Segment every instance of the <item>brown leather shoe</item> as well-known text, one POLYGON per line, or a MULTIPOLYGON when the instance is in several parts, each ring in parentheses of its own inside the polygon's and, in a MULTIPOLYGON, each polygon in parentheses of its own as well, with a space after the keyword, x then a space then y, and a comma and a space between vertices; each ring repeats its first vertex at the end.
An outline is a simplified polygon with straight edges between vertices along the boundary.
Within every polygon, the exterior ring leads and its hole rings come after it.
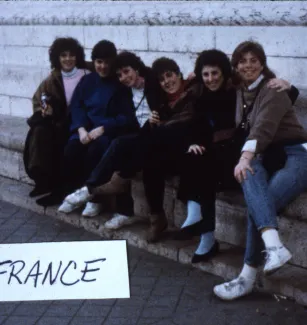
POLYGON ((157 214, 152 214, 150 217, 150 227, 147 233, 147 238, 146 238, 148 243, 152 243, 157 242, 160 238, 163 231, 167 229, 168 225, 168 222, 164 212, 163 213, 157 214))
POLYGON ((128 192, 130 189, 131 180, 120 177, 118 173, 113 173, 111 180, 109 182, 98 187, 93 190, 93 194, 104 195, 118 194, 126 192, 128 192))

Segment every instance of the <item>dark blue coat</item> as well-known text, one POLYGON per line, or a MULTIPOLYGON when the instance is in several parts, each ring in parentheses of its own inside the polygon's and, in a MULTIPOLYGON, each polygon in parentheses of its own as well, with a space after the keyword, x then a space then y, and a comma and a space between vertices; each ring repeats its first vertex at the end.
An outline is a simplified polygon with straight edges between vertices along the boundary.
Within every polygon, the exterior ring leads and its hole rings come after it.
POLYGON ((104 136, 116 137, 132 130, 137 124, 133 102, 128 89, 120 84, 118 81, 110 78, 102 78, 95 72, 94 72, 83 77, 75 89, 70 105, 71 119, 72 120, 70 129, 73 134, 70 139, 78 138, 78 128, 84 127, 88 132, 97 127, 104 126, 104 136))

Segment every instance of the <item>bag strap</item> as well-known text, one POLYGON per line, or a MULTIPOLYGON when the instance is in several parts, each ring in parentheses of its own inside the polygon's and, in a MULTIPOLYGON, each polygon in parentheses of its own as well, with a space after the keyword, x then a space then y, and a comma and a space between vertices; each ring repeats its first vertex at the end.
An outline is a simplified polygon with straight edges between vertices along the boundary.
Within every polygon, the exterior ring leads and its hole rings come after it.
POLYGON ((249 121, 248 117, 252 110, 259 93, 262 88, 264 84, 265 79, 263 79, 258 86, 257 89, 255 96, 251 104, 249 105, 248 106, 244 97, 243 91, 241 89, 241 95, 243 106, 243 115, 240 123, 239 126, 240 127, 246 130, 248 130, 250 126, 249 125, 249 121))
POLYGON ((145 97, 145 95, 144 93, 140 101, 135 109, 137 111, 143 101, 145 97))

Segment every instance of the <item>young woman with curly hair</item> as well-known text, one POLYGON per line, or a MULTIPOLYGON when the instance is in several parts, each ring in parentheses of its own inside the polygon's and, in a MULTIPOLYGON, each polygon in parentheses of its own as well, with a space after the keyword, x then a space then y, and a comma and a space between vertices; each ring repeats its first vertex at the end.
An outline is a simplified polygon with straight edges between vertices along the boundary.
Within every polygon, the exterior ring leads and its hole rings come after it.
POLYGON ((26 141, 24 153, 24 161, 26 170, 30 178, 35 181, 35 187, 30 193, 31 198, 51 191, 58 178, 59 172, 59 166, 62 156, 64 147, 68 139, 70 119, 69 105, 75 88, 82 77, 89 72, 86 68, 84 49, 76 39, 72 38, 57 38, 52 44, 49 50, 49 58, 51 66, 51 72, 47 78, 40 84, 32 99, 33 107, 33 115, 27 120, 30 128, 26 141))

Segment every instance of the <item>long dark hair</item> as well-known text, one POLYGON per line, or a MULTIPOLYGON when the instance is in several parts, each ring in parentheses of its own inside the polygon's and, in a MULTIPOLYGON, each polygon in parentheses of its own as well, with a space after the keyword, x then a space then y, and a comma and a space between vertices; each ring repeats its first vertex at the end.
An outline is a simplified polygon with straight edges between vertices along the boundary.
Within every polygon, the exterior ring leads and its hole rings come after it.
POLYGON ((60 58, 60 54, 66 51, 70 52, 76 56, 76 67, 81 68, 85 68, 85 56, 84 49, 76 39, 69 37, 65 38, 56 38, 54 42, 52 44, 49 49, 49 58, 51 66, 51 69, 56 69, 60 70, 61 66, 59 58, 60 58))
MULTIPOLYGON (((267 60, 265 52, 262 46, 262 45, 257 42, 251 41, 246 41, 239 44, 234 51, 232 55, 231 62, 232 65, 235 71, 236 69, 240 61, 246 53, 250 52, 254 54, 258 59, 263 67, 263 69, 262 73, 266 79, 269 79, 277 77, 276 76, 272 70, 267 66, 267 60)), ((239 75, 234 71, 234 80, 236 84, 240 83, 242 81, 239 75)))

